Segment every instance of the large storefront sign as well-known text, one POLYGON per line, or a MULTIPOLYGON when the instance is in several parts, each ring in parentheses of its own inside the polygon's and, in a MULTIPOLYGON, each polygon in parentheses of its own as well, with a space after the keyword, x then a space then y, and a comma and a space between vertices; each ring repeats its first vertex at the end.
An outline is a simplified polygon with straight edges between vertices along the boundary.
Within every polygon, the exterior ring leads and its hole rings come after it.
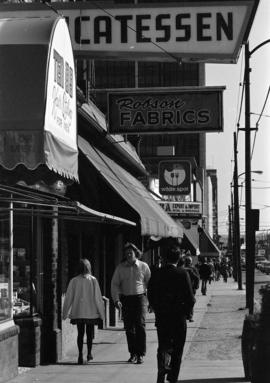
MULTIPOLYGON (((54 3, 54 8, 67 18, 75 55, 108 58, 123 58, 144 60, 151 58, 157 60, 173 60, 213 62, 236 62, 243 42, 247 41, 249 32, 255 15, 259 0, 223 0, 211 1, 207 0, 202 2, 194 1, 173 3, 155 4, 128 4, 114 5, 110 2, 104 1, 100 7, 94 2, 54 3)), ((10 5, 4 4, 1 8, 2 17, 15 17, 23 15, 32 16, 47 16, 52 14, 52 10, 42 4, 28 4, 10 5)))
POLYGON ((175 218, 201 218, 202 214, 202 204, 198 202, 184 202, 162 201, 158 201, 160 206, 171 216, 175 218))
POLYGON ((21 164, 30 170, 34 170, 40 165, 45 165, 59 175, 74 180, 78 179, 77 119, 76 104, 76 84, 73 53, 68 28, 64 18, 24 18, 0 19, 0 86, 2 97, 0 97, 0 163, 6 170, 12 170, 21 164), (18 66, 18 57, 20 58, 18 66))
POLYGON ((162 89, 151 91, 144 89, 127 93, 113 92, 108 94, 108 115, 109 129, 110 133, 133 134, 149 134, 199 132, 221 132, 223 129, 223 120, 222 99, 224 87, 219 88, 213 87, 188 87, 171 90, 171 88, 166 90, 162 89))
POLYGON ((163 195, 186 195, 190 194, 191 190, 191 163, 188 161, 175 161, 161 161, 159 164, 159 193, 163 195))

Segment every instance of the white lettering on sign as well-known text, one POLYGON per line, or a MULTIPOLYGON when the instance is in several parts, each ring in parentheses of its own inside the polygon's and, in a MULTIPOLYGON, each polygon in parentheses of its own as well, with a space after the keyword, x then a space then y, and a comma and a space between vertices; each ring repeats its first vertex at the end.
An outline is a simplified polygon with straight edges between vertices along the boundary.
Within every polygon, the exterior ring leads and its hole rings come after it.
POLYGON ((202 207, 201 203, 193 202, 175 202, 167 201, 169 202, 158 201, 160 206, 169 214, 175 216, 201 216, 202 212, 202 207))

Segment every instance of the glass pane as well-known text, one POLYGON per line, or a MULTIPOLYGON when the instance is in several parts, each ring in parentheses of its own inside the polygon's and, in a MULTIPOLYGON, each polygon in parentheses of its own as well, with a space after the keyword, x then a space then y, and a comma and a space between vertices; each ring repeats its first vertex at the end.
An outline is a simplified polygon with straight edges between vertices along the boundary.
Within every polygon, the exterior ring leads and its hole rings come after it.
POLYGON ((31 298, 35 290, 34 285, 31 285, 31 255, 30 257, 31 249, 31 224, 30 226, 31 218, 29 217, 20 217, 16 216, 16 212, 15 210, 14 219, 14 251, 13 255, 14 259, 13 264, 13 296, 14 300, 13 305, 13 313, 14 317, 21 316, 29 316, 31 312, 30 307, 31 298))
POLYGON ((9 226, 10 222, 9 215, 9 210, 3 206, 3 203, 0 207, 0 321, 5 320, 11 318, 11 301, 10 290, 11 292, 10 283, 11 283, 10 276, 10 243, 9 226))

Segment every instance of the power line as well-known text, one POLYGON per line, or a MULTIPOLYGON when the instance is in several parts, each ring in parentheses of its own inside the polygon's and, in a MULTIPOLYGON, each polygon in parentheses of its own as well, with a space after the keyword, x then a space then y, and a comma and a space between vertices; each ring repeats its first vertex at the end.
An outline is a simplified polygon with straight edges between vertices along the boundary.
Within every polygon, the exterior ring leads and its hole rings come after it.
MULTIPOLYGON (((161 46, 158 44, 152 41, 151 37, 150 39, 150 43, 151 43, 166 54, 167 55, 175 60, 179 65, 182 63, 181 59, 178 58, 169 52, 161 46)), ((97 2, 92 1, 92 2, 97 8, 101 10, 108 15, 120 23, 120 21, 112 14, 107 10, 96 3, 97 2)), ((137 33, 137 30, 128 25, 128 22, 127 24, 127 28, 131 30, 136 33, 137 33)))
POLYGON ((252 112, 249 114, 254 115, 260 116, 261 115, 263 117, 270 117, 270 115, 263 114, 259 113, 252 112))
POLYGON ((251 155, 251 161, 253 156, 255 145, 259 123, 263 113, 269 96, 270 91, 270 87, 269 85, 268 89, 264 103, 260 114, 258 119, 256 123, 256 127, 257 129, 256 129, 254 137, 252 150, 251 155))

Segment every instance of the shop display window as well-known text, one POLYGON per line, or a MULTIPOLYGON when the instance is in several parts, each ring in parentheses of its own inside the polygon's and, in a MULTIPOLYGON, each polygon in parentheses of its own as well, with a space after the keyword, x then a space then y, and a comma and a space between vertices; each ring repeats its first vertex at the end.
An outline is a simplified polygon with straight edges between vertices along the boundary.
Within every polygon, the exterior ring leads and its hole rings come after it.
POLYGON ((11 249, 10 223, 10 218, 9 214, 8 209, 1 204, 0 209, 0 322, 12 318, 11 285, 11 269, 10 265, 11 253, 10 249, 11 249))
POLYGON ((15 317, 30 316, 34 314, 36 310, 36 287, 35 279, 33 279, 33 265, 31 253, 32 249, 31 243, 32 241, 32 235, 31 224, 32 220, 31 217, 16 217, 16 211, 15 209, 14 220, 14 237, 13 260, 13 316, 15 317))

